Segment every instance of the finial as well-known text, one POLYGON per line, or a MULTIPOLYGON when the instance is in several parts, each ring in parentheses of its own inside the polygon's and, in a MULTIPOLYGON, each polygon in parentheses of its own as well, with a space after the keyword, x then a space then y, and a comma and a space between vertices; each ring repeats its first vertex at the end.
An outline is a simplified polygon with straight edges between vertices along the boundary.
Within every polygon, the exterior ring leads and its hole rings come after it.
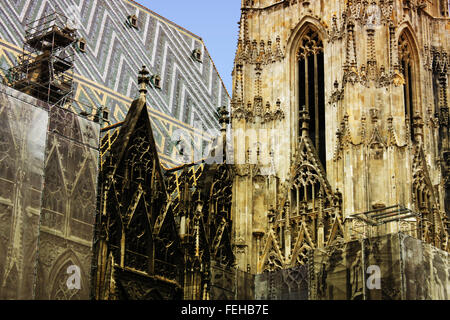
POLYGON ((306 110, 306 106, 303 106, 301 110, 299 115, 300 115, 299 119, 300 123, 300 127, 301 133, 303 137, 307 136, 309 131, 309 124, 310 118, 307 108, 306 110))
POLYGON ((423 119, 419 113, 420 112, 416 112, 413 117, 414 138, 417 142, 422 143, 423 139, 423 125, 424 127, 423 119))
POLYGON ((226 107, 224 106, 220 108, 218 112, 219 112, 220 117, 219 118, 219 122, 222 126, 222 130, 226 130, 226 125, 230 123, 229 112, 228 112, 226 107))
POLYGON ((226 135, 227 131, 227 126, 230 122, 229 112, 228 111, 226 106, 222 106, 224 107, 219 108, 218 112, 219 114, 219 122, 221 125, 221 130, 220 130, 222 135, 221 140, 222 138, 222 163, 226 163, 227 155, 227 139, 226 135))
POLYGON ((141 96, 145 96, 147 92, 147 85, 149 85, 150 81, 149 75, 149 71, 147 70, 145 65, 144 65, 139 73, 138 81, 139 87, 139 91, 141 96))

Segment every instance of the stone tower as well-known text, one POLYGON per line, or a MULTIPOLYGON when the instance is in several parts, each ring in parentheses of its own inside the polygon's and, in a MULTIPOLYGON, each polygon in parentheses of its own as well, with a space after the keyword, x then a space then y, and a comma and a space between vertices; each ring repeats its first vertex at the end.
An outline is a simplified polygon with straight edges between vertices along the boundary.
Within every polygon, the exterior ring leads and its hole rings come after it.
POLYGON ((233 196, 234 243, 238 267, 253 273, 289 268, 307 263, 310 249, 325 247, 338 242, 396 232, 404 232, 446 251, 450 249, 448 238, 449 193, 448 62, 450 20, 448 0, 311 0, 242 0, 242 11, 233 77, 232 118, 232 136, 236 173, 233 196))

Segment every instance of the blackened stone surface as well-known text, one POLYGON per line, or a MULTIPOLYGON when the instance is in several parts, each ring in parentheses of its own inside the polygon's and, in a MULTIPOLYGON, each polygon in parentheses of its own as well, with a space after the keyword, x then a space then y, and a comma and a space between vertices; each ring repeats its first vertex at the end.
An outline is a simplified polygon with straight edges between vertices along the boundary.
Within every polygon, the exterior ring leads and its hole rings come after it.
POLYGON ((298 266, 289 269, 272 272, 268 272, 255 276, 255 300, 308 300, 308 270, 307 266, 298 266))
POLYGON ((43 106, 34 99, 10 89, 0 85, 0 299, 33 299, 34 271, 36 258, 38 235, 40 206, 42 189, 45 147, 48 118, 48 113, 45 108, 35 107, 38 105, 43 106))
POLYGON ((182 296, 182 290, 173 282, 145 275, 128 270, 125 270, 116 266, 113 273, 115 287, 113 289, 116 300, 180 300, 182 296))
POLYGON ((239 300, 252 300, 254 299, 255 291, 255 275, 239 270, 236 271, 237 281, 237 292, 236 299, 239 300))
POLYGON ((236 284, 237 270, 228 269, 218 266, 211 266, 211 281, 210 298, 213 300, 235 300, 236 296, 236 284))
POLYGON ((211 279, 210 300, 254 300, 255 296, 255 275, 233 268, 225 268, 214 264, 211 268, 211 279))

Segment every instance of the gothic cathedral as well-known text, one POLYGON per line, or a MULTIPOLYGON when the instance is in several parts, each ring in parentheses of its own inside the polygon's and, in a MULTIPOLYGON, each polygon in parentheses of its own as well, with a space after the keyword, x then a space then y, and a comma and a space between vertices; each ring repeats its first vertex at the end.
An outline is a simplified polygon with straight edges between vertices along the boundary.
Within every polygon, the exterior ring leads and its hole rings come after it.
MULTIPOLYGON (((0 39, 0 211, 0 299, 189 300, 449 300, 450 276, 450 146, 448 92, 450 36, 450 0, 242 0, 231 100, 200 38, 130 0, 99 1, 96 8, 83 1, 79 5, 80 29, 74 29, 57 9, 65 10, 66 0, 51 1, 55 13, 47 14, 43 9, 50 1, 21 2, 19 8, 7 1, 0 3, 0 17, 39 12, 43 16, 11 42, 24 44, 23 50, 0 39), (107 28, 92 45, 89 30, 107 28), (198 158, 190 157, 209 143, 208 150, 198 158), (75 284, 68 283, 69 270, 76 271, 75 284), (182 129, 188 133, 174 141, 174 132, 182 129), (18 64, 3 68, 15 56, 18 64), (136 83, 135 70, 144 64, 140 72, 136 83), (199 120, 202 128, 192 127, 199 120), (204 133, 215 128, 216 134, 204 133)), ((10 31, 0 28, 6 39, 10 31)))
POLYGON ((240 269, 259 274, 308 264, 308 252, 351 241, 401 232, 448 252, 450 248, 448 233, 450 208, 449 195, 450 158, 448 100, 448 52, 450 48, 448 0, 348 0, 330 1, 284 0, 242 0, 242 13, 233 76, 232 117, 233 149, 236 168, 233 190, 233 217, 237 264, 240 269))

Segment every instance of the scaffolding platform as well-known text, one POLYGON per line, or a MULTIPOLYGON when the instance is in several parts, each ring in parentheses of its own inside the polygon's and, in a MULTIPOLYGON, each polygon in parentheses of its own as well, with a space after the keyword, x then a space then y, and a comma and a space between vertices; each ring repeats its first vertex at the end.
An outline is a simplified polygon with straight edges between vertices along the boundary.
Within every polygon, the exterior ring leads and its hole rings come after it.
POLYGON ((414 237, 420 238, 423 221, 421 214, 399 204, 391 206, 379 208, 360 213, 357 213, 352 215, 346 219, 351 220, 351 233, 353 238, 364 238, 383 235, 398 232, 403 232, 414 237))

